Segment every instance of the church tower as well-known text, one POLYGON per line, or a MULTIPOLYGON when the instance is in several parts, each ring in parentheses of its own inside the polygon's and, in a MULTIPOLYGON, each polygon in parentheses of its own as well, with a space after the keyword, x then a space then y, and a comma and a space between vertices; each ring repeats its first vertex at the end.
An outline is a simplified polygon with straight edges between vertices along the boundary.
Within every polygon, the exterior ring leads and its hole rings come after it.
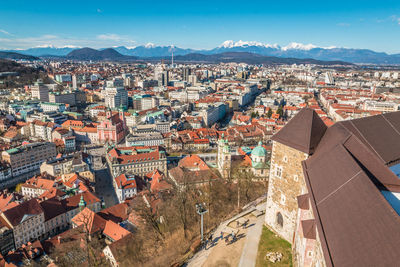
POLYGON ((267 225, 282 237, 293 244, 294 233, 296 229, 296 225, 298 210, 298 206, 297 197, 306 193, 306 186, 303 174, 302 161, 306 160, 309 156, 313 154, 327 127, 314 110, 308 108, 304 108, 294 117, 278 132, 272 137, 273 143, 270 170, 265 221, 267 225))
POLYGON ((218 142, 217 165, 220 173, 223 178, 230 178, 231 161, 231 157, 230 148, 228 142, 228 140, 224 139, 224 134, 222 134, 222 137, 218 142))

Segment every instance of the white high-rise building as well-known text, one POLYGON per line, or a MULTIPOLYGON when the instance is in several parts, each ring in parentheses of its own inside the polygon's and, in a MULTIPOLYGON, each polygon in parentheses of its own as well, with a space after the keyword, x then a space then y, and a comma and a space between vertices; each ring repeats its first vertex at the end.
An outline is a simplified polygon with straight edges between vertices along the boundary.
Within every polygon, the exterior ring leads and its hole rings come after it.
POLYGON ((110 108, 118 108, 122 106, 122 107, 127 108, 128 106, 128 95, 126 90, 124 89, 123 85, 123 81, 124 80, 115 78, 113 81, 107 81, 107 86, 103 92, 104 97, 105 101, 105 105, 110 108))
POLYGON ((325 84, 330 85, 334 85, 335 83, 333 76, 331 72, 326 72, 325 75, 325 84))
POLYGON ((43 102, 49 102, 49 88, 45 85, 43 83, 40 79, 31 87, 31 94, 32 98, 37 99, 38 99, 43 102))
POLYGON ((192 85, 196 85, 197 83, 197 76, 192 74, 193 75, 189 75, 188 78, 188 83, 192 85))

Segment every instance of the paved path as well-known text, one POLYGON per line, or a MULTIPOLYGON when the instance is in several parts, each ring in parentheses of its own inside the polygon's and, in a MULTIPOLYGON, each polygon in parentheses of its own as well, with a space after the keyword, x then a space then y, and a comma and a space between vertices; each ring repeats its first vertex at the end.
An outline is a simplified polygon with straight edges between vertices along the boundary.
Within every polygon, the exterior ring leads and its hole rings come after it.
POLYGON ((256 225, 251 228, 248 232, 246 238, 246 242, 244 247, 242 253, 238 267, 254 267, 256 263, 256 261, 258 250, 258 246, 262 232, 262 228, 264 223, 265 217, 264 215, 257 217, 256 225))
MULTIPOLYGON (((246 237, 246 241, 245 246, 243 251, 250 251, 252 248, 256 252, 252 252, 249 257, 244 257, 243 261, 247 263, 253 261, 253 265, 248 265, 254 267, 258 248, 258 242, 260 238, 261 232, 259 228, 261 229, 264 221, 264 215, 263 215, 259 217, 258 216, 256 225, 254 225, 248 233, 249 236, 246 237), (248 244, 248 243, 256 242, 256 245, 248 244), (255 253, 254 257, 251 255, 255 253)), ((213 233, 213 236, 218 236, 221 232, 230 222, 235 220, 251 212, 256 209, 261 210, 265 210, 266 203, 264 202, 255 207, 251 206, 242 212, 222 223, 221 223, 213 233)), ((203 265, 214 248, 206 250, 202 249, 192 257, 189 261, 185 266, 190 267, 199 267, 203 265)), ((240 262, 242 262, 243 254, 242 252, 242 256, 240 262)), ((244 267, 245 265, 239 265, 244 267)))

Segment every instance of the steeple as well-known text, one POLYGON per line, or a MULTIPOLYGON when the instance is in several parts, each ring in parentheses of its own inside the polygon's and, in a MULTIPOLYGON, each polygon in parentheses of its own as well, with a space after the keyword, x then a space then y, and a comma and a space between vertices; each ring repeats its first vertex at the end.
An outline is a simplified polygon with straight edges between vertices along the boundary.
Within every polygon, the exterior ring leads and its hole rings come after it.
POLYGON ((86 202, 84 201, 83 194, 81 194, 81 196, 79 204, 79 210, 82 211, 86 206, 86 202))

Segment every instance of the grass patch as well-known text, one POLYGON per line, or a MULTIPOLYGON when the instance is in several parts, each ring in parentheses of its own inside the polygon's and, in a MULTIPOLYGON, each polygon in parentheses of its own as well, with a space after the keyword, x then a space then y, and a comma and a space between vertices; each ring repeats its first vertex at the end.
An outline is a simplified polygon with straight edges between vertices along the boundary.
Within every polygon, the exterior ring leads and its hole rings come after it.
POLYGON ((265 267, 274 266, 281 267, 286 266, 292 266, 292 260, 291 247, 290 243, 285 240, 281 238, 271 231, 265 226, 263 226, 262 234, 260 240, 258 248, 257 258, 256 263, 256 267, 265 267), (283 254, 282 260, 279 262, 273 263, 268 260, 266 256, 266 252, 279 252, 283 254))

